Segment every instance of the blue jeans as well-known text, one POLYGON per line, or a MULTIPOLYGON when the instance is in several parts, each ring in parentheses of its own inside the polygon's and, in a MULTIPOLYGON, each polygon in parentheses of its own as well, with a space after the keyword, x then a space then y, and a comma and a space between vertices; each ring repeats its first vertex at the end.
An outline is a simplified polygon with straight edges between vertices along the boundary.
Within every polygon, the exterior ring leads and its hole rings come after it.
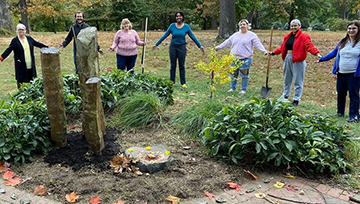
POLYGON ((350 118, 359 118, 359 95, 360 81, 360 77, 354 77, 354 73, 344 74, 338 73, 337 76, 337 85, 336 83, 337 91, 337 113, 339 113, 344 115, 345 109, 347 92, 349 92, 350 103, 349 108, 349 114, 350 118))
POLYGON ((239 73, 242 78, 242 86, 241 90, 244 91, 246 91, 249 83, 249 70, 252 62, 252 58, 243 58, 245 59, 242 59, 237 63, 235 65, 234 61, 230 66, 238 66, 238 67, 234 72, 233 74, 230 74, 231 78, 231 84, 230 82, 231 88, 231 89, 236 90, 238 75, 239 75, 239 73), (243 74, 240 70, 244 70, 248 73, 247 74, 243 74), (243 63, 240 65, 239 67, 239 63, 243 63))
POLYGON ((132 75, 134 72, 133 68, 134 68, 137 56, 138 55, 128 56, 124 56, 116 54, 117 62, 117 68, 120 70, 124 71, 126 66, 128 72, 129 70, 132 75))
POLYGON ((185 73, 185 59, 187 50, 186 49, 186 44, 178 45, 170 44, 169 49, 169 53, 171 66, 170 71, 170 80, 174 82, 175 84, 176 72, 176 62, 177 60, 179 64, 180 80, 181 85, 186 84, 185 73))

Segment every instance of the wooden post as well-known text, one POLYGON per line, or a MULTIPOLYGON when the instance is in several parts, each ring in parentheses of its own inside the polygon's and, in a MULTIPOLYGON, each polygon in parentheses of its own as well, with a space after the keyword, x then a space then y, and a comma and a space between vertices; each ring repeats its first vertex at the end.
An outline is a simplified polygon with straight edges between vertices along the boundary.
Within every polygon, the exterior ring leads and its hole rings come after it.
POLYGON ((53 144, 58 147, 62 147, 67 146, 67 140, 66 136, 67 124, 64 101, 63 84, 63 79, 61 73, 60 63, 59 52, 56 48, 41 48, 41 62, 42 72, 44 83, 44 91, 47 107, 47 112, 49 117, 51 129, 51 140, 53 144))

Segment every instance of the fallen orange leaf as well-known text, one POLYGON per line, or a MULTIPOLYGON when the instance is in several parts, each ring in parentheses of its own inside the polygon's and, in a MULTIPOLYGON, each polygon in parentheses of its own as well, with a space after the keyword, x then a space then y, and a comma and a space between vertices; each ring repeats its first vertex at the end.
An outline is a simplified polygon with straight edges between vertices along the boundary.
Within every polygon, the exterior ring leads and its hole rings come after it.
POLYGON ((244 170, 244 172, 249 174, 250 175, 256 180, 258 177, 252 173, 248 170, 244 170))
POLYGON ((216 197, 211 193, 207 191, 204 191, 204 193, 207 197, 212 198, 216 197))
POLYGON ((46 192, 46 190, 45 185, 41 184, 43 185, 40 185, 36 187, 35 188, 33 194, 43 196, 46 192))
POLYGON ((3 174, 3 178, 7 180, 13 178, 14 176, 14 172, 8 171, 3 174))
POLYGON ((170 195, 165 199, 168 201, 172 202, 172 204, 177 204, 180 200, 180 198, 170 195))
POLYGON ((5 184, 6 185, 11 186, 15 186, 21 182, 21 179, 18 177, 14 178, 12 178, 6 181, 5 184))
POLYGON ((75 192, 73 192, 69 194, 66 194, 66 200, 71 203, 74 203, 78 201, 76 200, 78 200, 80 196, 78 194, 77 196, 75 192))
POLYGON ((9 168, 5 167, 1 165, 0 168, 0 173, 4 172, 9 171, 9 168))
POLYGON ((114 204, 124 204, 124 202, 120 200, 120 201, 115 202, 117 203, 111 203, 114 204))
POLYGON ((241 190, 241 186, 235 183, 231 182, 227 182, 227 184, 228 184, 230 188, 237 190, 235 191, 240 191, 241 190))
POLYGON ((92 196, 90 199, 90 204, 101 204, 100 197, 101 196, 98 196, 94 198, 92 196))

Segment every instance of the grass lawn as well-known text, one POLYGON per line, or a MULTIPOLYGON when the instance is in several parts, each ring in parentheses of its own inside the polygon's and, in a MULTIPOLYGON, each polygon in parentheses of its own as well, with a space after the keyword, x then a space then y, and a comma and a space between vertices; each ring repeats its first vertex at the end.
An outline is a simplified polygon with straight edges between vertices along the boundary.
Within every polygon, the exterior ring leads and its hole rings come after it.
MULTIPOLYGON (((315 63, 316 57, 309 54, 307 58, 307 65, 302 100, 297 108, 299 112, 304 114, 318 112, 318 113, 331 115, 336 123, 345 127, 356 135, 360 135, 360 128, 359 124, 349 124, 344 121, 349 116, 347 115, 343 118, 336 118, 336 90, 335 86, 336 82, 331 73, 333 64, 333 61, 321 63, 315 63)), ((195 68, 194 64, 200 60, 206 61, 207 59, 190 39, 188 39, 186 65, 186 76, 188 88, 184 90, 180 87, 178 71, 177 74, 174 96, 175 102, 180 101, 188 105, 204 100, 209 100, 209 76, 207 76, 195 68)), ((265 84, 267 61, 267 57, 256 50, 253 57, 254 59, 250 71, 250 82, 247 93, 240 98, 238 92, 227 93, 230 84, 222 84, 217 86, 213 100, 218 100, 226 104, 240 104, 245 101, 249 100, 253 97, 259 97, 261 89, 265 84)), ((144 65, 145 71, 159 76, 165 79, 169 79, 169 62, 168 49, 170 42, 170 36, 163 42, 156 51, 150 50, 157 40, 162 36, 163 32, 154 32, 152 31, 147 33, 147 41, 145 62, 144 65)), ((12 53, 4 62, 0 63, 0 97, 16 92, 16 82, 14 74, 14 67, 12 53)), ((320 55, 325 55, 333 49, 337 43, 345 34, 345 32, 321 32, 313 31, 308 33, 311 37, 314 44, 320 51, 320 55)), ((270 97, 274 99, 281 96, 283 88, 282 63, 281 56, 271 56, 269 85, 272 89, 270 97)), ((98 42, 106 54, 100 56, 100 69, 103 70, 116 67, 116 62, 115 53, 110 53, 106 52, 108 48, 112 43, 115 32, 98 32, 98 42)), ((33 38, 51 47, 57 47, 63 40, 67 33, 63 32, 57 34, 49 33, 30 33, 33 38)), ((64 74, 74 73, 72 44, 71 44, 60 52, 61 67, 64 74)), ((196 31, 195 34, 206 50, 220 43, 214 40, 217 35, 217 31, 196 31)), ((255 30, 266 49, 269 49, 270 34, 270 30, 255 30)), ((273 38, 273 50, 281 44, 283 37, 288 31, 281 31, 275 30, 273 38)), ((8 46, 12 38, 2 36, 0 42, 0 52, 2 53, 8 46)), ((35 51, 38 76, 42 75, 41 70, 40 51, 37 47, 35 51)), ((141 73, 141 54, 142 49, 140 46, 135 71, 141 73)), ((218 55, 229 54, 229 48, 220 51, 218 55)), ((144 32, 138 31, 140 38, 143 38, 144 32)))

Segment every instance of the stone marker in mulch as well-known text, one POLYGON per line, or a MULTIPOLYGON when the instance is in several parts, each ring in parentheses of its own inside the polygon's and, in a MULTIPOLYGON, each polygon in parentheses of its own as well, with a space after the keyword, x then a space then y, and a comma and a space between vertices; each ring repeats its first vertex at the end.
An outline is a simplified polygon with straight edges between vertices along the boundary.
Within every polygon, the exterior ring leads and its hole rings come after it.
POLYGON ((152 173, 157 172, 163 169, 170 164, 173 159, 173 158, 170 153, 170 151, 166 149, 163 145, 154 145, 150 147, 131 147, 125 150, 125 154, 129 155, 133 158, 135 158, 139 157, 140 160, 136 165, 142 173, 152 173))

